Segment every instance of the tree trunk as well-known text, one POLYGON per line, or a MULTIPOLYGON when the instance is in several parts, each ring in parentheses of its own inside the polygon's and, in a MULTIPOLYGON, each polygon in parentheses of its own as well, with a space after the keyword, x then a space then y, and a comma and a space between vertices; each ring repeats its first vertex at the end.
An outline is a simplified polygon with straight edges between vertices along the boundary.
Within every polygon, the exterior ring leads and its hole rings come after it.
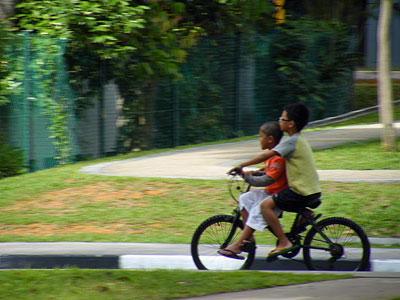
POLYGON ((153 144, 155 125, 155 105, 158 94, 158 89, 157 82, 153 80, 147 83, 143 88, 143 93, 140 100, 139 109, 139 128, 138 141, 140 149, 144 150, 151 149, 153 144))
POLYGON ((381 135, 381 144, 384 151, 396 151, 396 147, 395 132, 393 126, 393 95, 392 90, 390 44, 390 25, 393 5, 392 0, 381 0, 380 7, 377 36, 378 46, 378 61, 377 59, 378 67, 378 96, 379 114, 380 122, 382 123, 383 127, 381 135))
POLYGON ((11 21, 6 19, 14 16, 14 9, 15 5, 19 3, 21 1, 17 0, 1 0, 0 3, 0 22, 1 22, 7 26, 9 26, 11 25, 11 21))

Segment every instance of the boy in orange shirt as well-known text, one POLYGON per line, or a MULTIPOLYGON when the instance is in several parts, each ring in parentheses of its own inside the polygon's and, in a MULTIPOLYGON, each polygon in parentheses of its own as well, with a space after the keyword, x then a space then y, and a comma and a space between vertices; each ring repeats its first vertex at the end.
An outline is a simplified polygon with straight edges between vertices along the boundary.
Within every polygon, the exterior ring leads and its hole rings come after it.
MULTIPOLYGON (((276 208, 286 211, 297 212, 301 209, 305 208, 311 202, 321 197, 321 191, 317 172, 311 148, 308 142, 301 133, 302 130, 308 122, 310 113, 308 107, 301 103, 294 103, 285 106, 279 121, 280 129, 288 134, 287 138, 271 149, 237 166, 240 170, 244 167, 262 162, 274 156, 280 156, 286 158, 286 173, 289 187, 269 197, 262 202, 260 206, 264 217, 274 233, 278 237, 277 247, 270 252, 267 259, 271 259, 300 247, 297 245, 293 245, 284 232, 275 213, 276 208)), ((307 210, 308 215, 313 217, 315 212, 307 210)))
MULTIPOLYGON (((285 165, 285 158, 278 156, 273 156, 264 162, 266 167, 260 171, 250 172, 243 172, 241 175, 245 180, 249 184, 256 187, 265 187, 265 189, 255 189, 243 194, 239 198, 239 206, 245 227, 239 238, 231 245, 223 249, 218 250, 218 254, 228 257, 238 259, 244 259, 243 256, 238 255, 241 251, 246 250, 245 245, 254 246, 253 232, 256 230, 263 232, 268 225, 262 214, 260 204, 266 199, 272 195, 277 193, 288 187, 285 165)), ((259 140, 261 148, 264 150, 274 148, 279 142, 282 137, 283 133, 280 129, 278 122, 267 122, 261 126, 259 132, 260 136, 259 140)), ((278 207, 275 210, 276 215, 280 215, 282 211, 278 207)))

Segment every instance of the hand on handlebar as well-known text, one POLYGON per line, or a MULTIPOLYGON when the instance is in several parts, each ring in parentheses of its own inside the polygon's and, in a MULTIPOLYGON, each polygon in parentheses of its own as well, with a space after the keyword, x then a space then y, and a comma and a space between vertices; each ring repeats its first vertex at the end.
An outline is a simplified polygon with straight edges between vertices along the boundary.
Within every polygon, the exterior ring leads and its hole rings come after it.
POLYGON ((233 168, 226 173, 229 175, 235 176, 236 175, 243 176, 243 170, 241 168, 237 167, 236 167, 234 168, 233 168))

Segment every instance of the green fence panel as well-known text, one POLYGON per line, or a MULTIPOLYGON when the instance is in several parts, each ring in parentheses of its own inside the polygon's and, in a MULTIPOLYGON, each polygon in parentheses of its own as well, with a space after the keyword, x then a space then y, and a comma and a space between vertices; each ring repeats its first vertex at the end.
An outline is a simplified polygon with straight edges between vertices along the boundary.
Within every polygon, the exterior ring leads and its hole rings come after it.
POLYGON ((11 90, 9 96, 10 103, 0 108, 2 129, 6 132, 10 146, 18 148, 24 151, 27 166, 29 166, 29 170, 34 171, 52 167, 62 162, 62 154, 59 145, 62 141, 57 138, 52 118, 49 114, 49 110, 53 110, 55 114, 63 112, 66 119, 65 125, 66 135, 64 142, 68 143, 69 159, 63 163, 72 161, 79 151, 74 133, 76 124, 73 108, 73 94, 68 81, 68 75, 63 57, 65 41, 48 37, 37 37, 27 33, 8 36, 5 41, 9 67, 10 71, 11 90), (47 104, 49 99, 53 99, 52 104, 47 104))
MULTIPOLYGON (((9 96, 10 103, 0 108, 0 123, 8 138, 11 146, 24 150, 26 161, 32 171, 48 168, 63 163, 85 158, 93 158, 129 151, 133 148, 164 148, 220 140, 245 135, 257 134, 259 126, 264 122, 278 119, 285 104, 298 101, 298 90, 279 69, 276 58, 281 55, 279 45, 286 38, 277 30, 265 35, 247 35, 241 34, 220 36, 212 38, 202 37, 190 51, 181 69, 182 80, 178 81, 162 78, 157 80, 151 90, 154 97, 150 110, 139 109, 140 105, 127 113, 123 113, 124 101, 117 92, 127 87, 114 84, 111 71, 104 75, 104 85, 98 87, 100 98, 92 98, 92 104, 76 115, 75 104, 81 92, 72 90, 64 53, 66 41, 54 38, 26 34, 10 36, 6 42, 9 64, 13 78, 12 91, 9 96), (56 134, 53 115, 59 110, 66 126, 57 128, 63 130, 64 140, 56 134), (146 143, 138 142, 146 136, 146 143)), ((312 120, 339 115, 352 109, 352 77, 351 66, 339 76, 330 77, 324 68, 330 67, 328 57, 332 49, 339 47, 350 54, 353 50, 352 39, 345 45, 330 31, 320 31, 309 35, 307 39, 301 42, 302 51, 296 54, 302 68, 306 70, 298 80, 307 89, 323 84, 323 91, 316 91, 323 96, 303 100, 312 109, 312 120)), ((91 52, 82 58, 90 62, 93 58, 91 52)))

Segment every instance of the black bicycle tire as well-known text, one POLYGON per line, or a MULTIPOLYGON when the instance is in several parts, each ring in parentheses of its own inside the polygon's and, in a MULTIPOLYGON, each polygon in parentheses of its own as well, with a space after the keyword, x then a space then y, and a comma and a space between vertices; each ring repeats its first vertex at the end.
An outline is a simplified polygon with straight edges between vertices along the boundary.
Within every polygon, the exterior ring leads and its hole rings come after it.
MULTIPOLYGON (((367 236, 362 228, 358 224, 351 220, 346 218, 340 217, 333 217, 324 219, 317 223, 317 226, 322 230, 330 225, 340 225, 348 227, 354 231, 360 239, 362 246, 362 256, 358 265, 353 271, 364 271, 368 270, 369 266, 370 252, 370 244, 367 236)), ((304 241, 303 246, 303 253, 304 261, 306 265, 309 270, 322 270, 316 267, 310 254, 310 244, 314 238, 315 235, 319 235, 315 228, 311 228, 307 234, 304 241)))
MULTIPOLYGON (((196 266, 199 270, 207 270, 207 269, 202 262, 198 250, 198 244, 201 236, 207 228, 219 222, 224 223, 222 222, 234 224, 234 216, 230 215, 217 215, 207 219, 200 224, 194 233, 192 238, 191 245, 191 254, 194 262, 196 266)), ((255 248, 249 252, 240 269, 244 270, 250 268, 254 260, 255 254, 255 248)), ((243 231, 243 225, 240 220, 238 226, 243 231)))

